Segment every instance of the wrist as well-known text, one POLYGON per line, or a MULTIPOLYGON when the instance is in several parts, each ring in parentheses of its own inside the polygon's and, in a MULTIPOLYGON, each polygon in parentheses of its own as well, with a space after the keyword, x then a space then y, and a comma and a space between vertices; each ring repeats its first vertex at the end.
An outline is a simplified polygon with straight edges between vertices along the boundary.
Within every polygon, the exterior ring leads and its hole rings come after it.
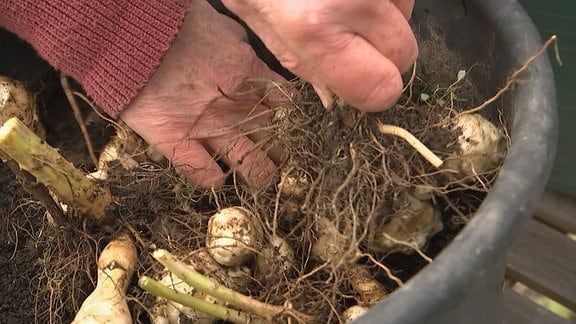
POLYGON ((44 1, 23 1, 13 0, 5 2, 7 8, 1 8, 0 23, 33 45, 39 54, 53 66, 80 82, 91 98, 112 116, 116 117, 120 111, 139 91, 159 64, 179 30, 189 5, 189 0, 182 0, 166 2, 142 0, 128 1, 79 1, 50 0, 44 1))

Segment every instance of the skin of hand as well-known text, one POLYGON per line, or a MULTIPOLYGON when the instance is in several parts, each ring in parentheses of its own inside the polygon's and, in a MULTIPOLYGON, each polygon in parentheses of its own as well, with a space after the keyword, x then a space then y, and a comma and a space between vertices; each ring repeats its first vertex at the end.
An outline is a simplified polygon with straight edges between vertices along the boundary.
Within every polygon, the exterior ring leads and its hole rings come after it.
POLYGON ((298 76, 312 84, 325 106, 329 108, 334 103, 334 94, 346 102, 362 111, 370 112, 381 111, 394 104, 400 95, 403 87, 401 76, 416 60, 418 53, 416 41, 408 22, 414 5, 414 0, 241 0, 223 0, 224 5, 249 25, 278 59, 282 65, 298 76))
POLYGON ((232 19, 218 13, 204 0, 192 0, 190 10, 178 35, 165 57, 146 85, 120 115, 121 119, 161 153, 165 155, 189 181, 202 187, 222 185, 226 177, 215 159, 222 161, 249 183, 261 184, 267 181, 276 168, 272 159, 273 153, 263 151, 257 144, 266 139, 260 127, 272 117, 272 108, 282 104, 282 96, 271 94, 266 80, 281 82, 285 81, 259 60, 245 39, 245 30, 232 19), (250 81, 257 77, 259 81, 250 81))

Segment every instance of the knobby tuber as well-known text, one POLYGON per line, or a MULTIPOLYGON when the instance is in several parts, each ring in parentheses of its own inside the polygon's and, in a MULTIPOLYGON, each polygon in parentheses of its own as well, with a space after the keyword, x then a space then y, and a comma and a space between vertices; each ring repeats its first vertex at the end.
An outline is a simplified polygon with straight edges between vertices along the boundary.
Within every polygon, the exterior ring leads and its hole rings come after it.
POLYGON ((361 316, 369 310, 369 308, 364 306, 354 305, 345 310, 342 314, 345 323, 349 323, 355 320, 361 316))
POLYGON ((21 82, 4 76, 0 76, 0 124, 2 124, 12 117, 16 117, 22 121, 23 123, 40 137, 45 137, 45 132, 43 127, 38 118, 36 106, 36 102, 33 97, 21 82))
POLYGON ((284 277, 294 268, 294 258, 295 258, 293 249, 287 241, 276 234, 272 234, 269 239, 267 244, 263 246, 257 254, 255 260, 255 277, 258 281, 263 282, 274 283, 286 278, 284 277))
POLYGON ((459 178, 474 178, 480 174, 494 170, 501 162, 505 155, 507 146, 505 134, 487 119, 478 114, 464 114, 456 117, 452 122, 454 131, 460 130, 461 134, 458 138, 458 146, 454 156, 449 158, 446 162, 447 169, 456 171, 459 178))
POLYGON ((126 290, 135 269, 137 258, 137 251, 134 243, 129 235, 124 234, 109 243, 102 252, 98 260, 98 278, 97 285, 93 292, 84 301, 73 322, 74 324, 105 323, 121 323, 132 324, 131 314, 126 299, 126 290))
POLYGON ((254 254, 260 245, 262 237, 259 225, 251 212, 241 207, 230 207, 222 210, 211 217, 208 223, 208 231, 206 239, 206 246, 211 257, 223 266, 237 266, 241 264, 254 254))

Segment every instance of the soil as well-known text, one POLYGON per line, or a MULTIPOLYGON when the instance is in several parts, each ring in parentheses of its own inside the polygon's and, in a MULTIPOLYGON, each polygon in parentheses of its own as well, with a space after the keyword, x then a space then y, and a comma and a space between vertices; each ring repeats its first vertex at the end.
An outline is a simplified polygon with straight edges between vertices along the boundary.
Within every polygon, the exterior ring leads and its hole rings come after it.
MULTIPOLYGON (((421 57, 426 57, 427 45, 435 57, 454 58, 451 72, 441 71, 448 80, 437 81, 439 64, 420 60, 417 76, 396 107, 379 114, 358 114, 353 108, 342 105, 331 111, 324 110, 308 85, 296 84, 301 94, 287 110, 278 111, 276 121, 269 126, 273 140, 262 146, 279 145, 288 152, 286 161, 280 167, 284 176, 267 188, 250 188, 238 183, 232 172, 226 187, 213 191, 195 188, 179 179, 172 169, 149 162, 141 163, 128 173, 118 162, 110 164, 110 178, 103 182, 117 199, 106 222, 98 223, 74 214, 61 229, 50 224, 40 203, 23 190, 7 167, 0 165, 0 304, 0 323, 32 322, 47 323, 69 323, 95 284, 97 257, 106 244, 118 234, 128 232, 134 237, 139 249, 139 264, 127 294, 135 322, 149 323, 147 313, 154 300, 153 296, 141 290, 135 283, 139 275, 160 273, 163 268, 150 257, 151 246, 162 247, 179 256, 203 248, 208 220, 215 211, 228 206, 241 205, 256 215, 265 235, 263 246, 273 232, 281 235, 290 243, 296 255, 293 267, 283 280, 269 282, 255 270, 246 288, 253 297, 279 306, 288 299, 296 310, 317 316, 325 322, 337 322, 343 309, 356 303, 355 294, 346 280, 347 263, 355 263, 367 268, 389 293, 398 287, 398 280, 405 281, 415 274, 451 240, 471 216, 485 195, 496 171, 480 175, 481 183, 456 180, 434 168, 402 140, 378 131, 378 123, 401 126, 407 129, 443 158, 451 156, 459 132, 446 126, 446 121, 459 110, 472 107, 479 99, 468 79, 455 88, 441 87, 453 83, 460 64, 451 51, 441 56, 437 38, 428 43, 421 41, 421 57), (419 188, 431 188, 431 202, 440 213, 444 229, 434 236, 416 253, 392 253, 373 248, 369 238, 377 235, 372 231, 387 222, 404 207, 397 203, 406 192, 413 192, 419 188), (359 238, 347 238, 342 250, 353 247, 362 251, 364 255, 341 254, 339 261, 328 266, 308 254, 315 243, 318 230, 315 219, 320 215, 327 218, 342 233, 362 233, 359 238), (287 177, 302 179, 307 195, 280 194, 277 184, 287 177), (434 98, 424 101, 419 93, 429 93, 434 98)), ((80 168, 87 171, 93 170, 76 123, 60 89, 41 106, 41 116, 47 132, 47 142, 60 149, 62 154, 80 168)), ((83 112, 98 154, 114 129, 84 105, 83 112)), ((253 260, 246 265, 253 268, 253 260)))
MULTIPOLYGON (((0 323, 27 323, 70 322, 74 314, 71 310, 80 306, 74 303, 72 308, 65 306, 51 307, 60 303, 54 303, 54 298, 60 298, 62 279, 56 274, 50 273, 50 265, 54 258, 52 254, 54 241, 66 241, 66 235, 60 231, 54 232, 54 228, 46 221, 46 211, 38 199, 24 190, 11 170, 4 163, 0 163, 0 214, 2 218, 0 224, 0 292, 0 323)), ((70 108, 65 101, 63 93, 55 85, 57 81, 55 70, 42 73, 43 82, 55 83, 36 92, 37 97, 42 99, 39 109, 41 120, 47 131, 47 142, 58 148, 64 157, 79 167, 85 170, 92 167, 83 142, 75 140, 81 137, 78 125, 74 123, 70 108)), ((92 133, 110 136, 111 131, 100 123, 91 127, 92 133)), ((101 143, 96 140, 95 145, 101 148, 101 143)), ((81 288, 77 291, 82 291, 88 288, 81 288)), ((84 107, 89 117, 89 111, 84 107)))
POLYGON ((0 211, 3 216, 0 226, 0 291, 0 313, 1 315, 0 323, 34 322, 35 318, 34 307, 37 303, 36 296, 38 292, 38 275, 43 270, 38 262, 42 254, 35 246, 34 239, 42 229, 36 220, 42 218, 43 211, 40 205, 36 203, 23 191, 10 170, 6 166, 0 165, 0 211))

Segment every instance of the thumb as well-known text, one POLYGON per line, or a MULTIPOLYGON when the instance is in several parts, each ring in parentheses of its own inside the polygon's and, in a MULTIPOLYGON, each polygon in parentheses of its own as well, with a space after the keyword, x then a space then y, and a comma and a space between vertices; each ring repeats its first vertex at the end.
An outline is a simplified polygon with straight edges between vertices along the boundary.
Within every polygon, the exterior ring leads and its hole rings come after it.
POLYGON ((314 90, 315 90, 319 97, 323 105, 326 109, 330 109, 333 108, 335 95, 331 90, 326 87, 315 85, 313 85, 314 90))

